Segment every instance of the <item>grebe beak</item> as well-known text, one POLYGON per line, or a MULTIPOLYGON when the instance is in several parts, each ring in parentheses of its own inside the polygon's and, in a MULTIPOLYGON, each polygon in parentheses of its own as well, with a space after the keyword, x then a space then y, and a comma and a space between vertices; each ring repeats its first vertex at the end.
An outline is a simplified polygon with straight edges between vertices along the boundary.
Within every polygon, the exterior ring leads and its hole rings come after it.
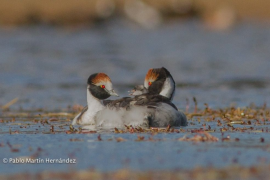
POLYGON ((113 89, 111 90, 107 90, 106 88, 106 90, 111 96, 115 96, 119 97, 119 96, 113 89))

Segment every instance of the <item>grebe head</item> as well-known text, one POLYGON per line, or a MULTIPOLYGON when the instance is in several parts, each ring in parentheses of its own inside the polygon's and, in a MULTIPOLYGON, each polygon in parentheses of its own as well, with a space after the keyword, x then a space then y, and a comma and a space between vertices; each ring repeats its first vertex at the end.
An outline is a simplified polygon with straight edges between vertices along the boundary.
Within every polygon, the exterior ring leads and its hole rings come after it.
POLYGON ((114 91, 113 86, 111 80, 108 75, 107 75, 104 73, 97 73, 90 75, 87 82, 88 84, 88 89, 93 96, 101 100, 105 99, 111 96, 118 96, 118 94, 114 91))
POLYGON ((175 89, 175 82, 169 71, 165 68, 163 67, 161 68, 155 68, 149 69, 146 75, 144 83, 144 87, 147 89, 150 94, 159 94, 168 98, 172 100, 173 98, 174 93, 175 89))

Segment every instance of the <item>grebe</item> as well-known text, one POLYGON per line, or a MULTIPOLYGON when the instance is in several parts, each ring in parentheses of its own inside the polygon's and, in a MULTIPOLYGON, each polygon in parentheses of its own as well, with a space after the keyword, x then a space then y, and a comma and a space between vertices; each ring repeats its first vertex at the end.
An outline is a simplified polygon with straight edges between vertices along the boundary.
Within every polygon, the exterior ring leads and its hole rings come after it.
POLYGON ((113 86, 110 79, 106 74, 102 73, 96 73, 89 76, 87 83, 87 106, 73 119, 72 124, 73 125, 95 125, 95 123, 94 118, 97 112, 103 109, 104 109, 103 100, 111 96, 118 96, 117 93, 113 90, 113 86))
POLYGON ((163 68, 150 69, 147 74, 145 79, 144 86, 145 87, 141 93, 137 91, 140 95, 136 95, 133 97, 125 97, 120 99, 114 100, 107 100, 103 101, 105 108, 97 113, 95 118, 96 126, 102 128, 111 128, 115 127, 122 128, 126 125, 138 126, 145 127, 165 127, 169 125, 174 126, 187 126, 187 120, 185 114, 177 109, 175 105, 171 101, 173 97, 175 90, 175 83, 172 76, 166 68, 162 67, 163 68), (146 90, 146 94, 142 92, 146 90))
POLYGON ((155 81, 158 81, 158 83, 155 83, 156 87, 151 89, 156 90, 153 92, 149 92, 152 94, 159 94, 168 98, 171 100, 173 100, 175 89, 175 82, 172 76, 168 70, 166 68, 162 67, 163 68, 157 68, 149 69, 145 77, 144 84, 145 85, 138 85, 133 88, 135 89, 132 89, 130 95, 134 95, 134 96, 143 94, 148 93, 149 86, 155 81))

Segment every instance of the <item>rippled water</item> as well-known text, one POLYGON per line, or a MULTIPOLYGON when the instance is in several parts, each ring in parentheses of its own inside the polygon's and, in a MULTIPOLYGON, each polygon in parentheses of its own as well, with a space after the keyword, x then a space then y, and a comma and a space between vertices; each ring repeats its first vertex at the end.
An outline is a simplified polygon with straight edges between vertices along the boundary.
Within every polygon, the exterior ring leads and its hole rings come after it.
MULTIPOLYGON (((103 172, 126 168, 130 168, 136 170, 157 170, 161 169, 165 170, 186 169, 191 169, 199 166, 204 167, 213 166, 219 168, 226 167, 230 165, 256 166, 270 163, 269 144, 264 143, 260 143, 259 137, 263 136, 269 139, 269 133, 260 134, 252 133, 250 137, 236 135, 232 134, 232 138, 237 137, 242 139, 238 142, 199 143, 185 142, 175 140, 185 134, 158 134, 153 138, 162 140, 154 142, 136 142, 137 134, 105 134, 100 137, 105 141, 97 141, 97 134, 86 134, 69 135, 63 134, 57 135, 13 135, 12 140, 9 135, 1 135, 1 138, 9 138, 11 144, 21 144, 20 153, 11 153, 8 147, 4 147, 0 148, 1 153, 0 158, 17 158, 34 154, 40 146, 43 149, 38 158, 46 160, 46 158, 55 159, 76 158, 76 164, 52 164, 48 163, 32 164, 28 163, 22 164, 0 163, 0 173, 6 173, 10 174, 16 172, 39 172, 44 170, 53 171, 59 170, 63 171, 69 169, 96 169, 103 172), (122 142, 116 142, 114 139, 118 137, 124 138, 128 141, 122 142), (106 141, 112 137, 114 141, 106 141), (28 151, 30 146, 33 151, 28 151)), ((217 137, 221 138, 220 133, 212 133, 217 137)), ((151 135, 145 135, 147 139, 151 135)))
POLYGON ((96 72, 105 72, 111 77, 116 89, 121 96, 128 96, 127 91, 135 84, 142 84, 145 74, 149 68, 163 66, 169 69, 177 83, 177 89, 174 102, 180 107, 184 107, 186 98, 197 97, 200 106, 207 102, 211 107, 224 107, 236 102, 238 106, 246 106, 253 102, 258 105, 269 102, 270 70, 270 55, 269 51, 270 43, 270 26, 264 25, 244 23, 238 25, 231 30, 219 32, 207 30, 204 25, 196 21, 189 21, 181 23, 174 22, 153 30, 145 30, 123 21, 114 21, 97 26, 80 29, 61 29, 46 27, 30 27, 0 30, 0 76, 1 88, 0 97, 2 105, 17 96, 21 100, 13 106, 14 109, 21 107, 25 109, 38 108, 46 108, 50 110, 64 108, 75 103, 86 105, 85 91, 86 81, 89 75, 96 72))
MULTIPOLYGON (((86 105, 86 81, 89 75, 96 72, 105 72, 110 76, 119 95, 128 96, 128 90, 136 84, 142 84, 145 74, 149 68, 165 66, 171 73, 177 84, 174 102, 179 108, 184 109, 186 105, 186 99, 190 100, 190 112, 194 107, 192 101, 193 96, 197 98, 199 108, 204 108, 204 103, 215 109, 226 107, 235 104, 240 107, 249 106, 251 102, 259 106, 270 102, 270 52, 270 26, 246 22, 235 26, 232 30, 218 32, 207 30, 204 25, 197 21, 171 22, 157 29, 151 30, 142 29, 122 20, 116 20, 93 27, 79 29, 43 27, 29 27, 0 30, 0 106, 19 96, 19 101, 10 107, 11 111, 42 108, 51 111, 58 111, 71 105, 77 104, 86 105)), ((101 171, 108 171, 128 167, 141 170, 152 169, 164 169, 193 168, 197 166, 211 166, 222 167, 236 163, 246 166, 264 163, 269 164, 270 159, 269 148, 269 142, 261 143, 260 137, 269 138, 269 133, 228 133, 233 138, 240 138, 240 142, 197 143, 176 141, 176 139, 185 135, 185 133, 175 134, 159 134, 154 137, 164 140, 152 142, 134 142, 137 134, 122 134, 106 133, 101 136, 104 140, 111 138, 122 137, 129 140, 125 142, 107 141, 97 141, 97 134, 64 134, 65 130, 69 129, 67 121, 63 121, 62 134, 28 134, 28 129, 22 130, 19 124, 1 124, 0 135, 4 147, 0 147, 0 159, 6 158, 28 156, 34 153, 38 147, 42 148, 41 158, 63 158, 74 157, 78 160, 76 165, 64 164, 43 164, 35 165, 31 164, 17 165, 0 163, 0 173, 28 172, 35 172, 45 170, 59 170, 95 168, 101 171), (11 151, 6 143, 20 144, 20 151, 16 153, 11 151), (23 134, 9 135, 9 127, 15 132, 17 127, 23 134)), ((36 125, 30 128, 31 132, 49 131, 48 127, 44 129, 36 125)), ((222 133, 212 133, 221 139, 222 133)), ((5 114, 0 112, 1 118, 5 119, 5 114)), ((27 120, 19 123, 28 124, 27 120)), ((145 134, 146 138, 151 135, 145 134)))

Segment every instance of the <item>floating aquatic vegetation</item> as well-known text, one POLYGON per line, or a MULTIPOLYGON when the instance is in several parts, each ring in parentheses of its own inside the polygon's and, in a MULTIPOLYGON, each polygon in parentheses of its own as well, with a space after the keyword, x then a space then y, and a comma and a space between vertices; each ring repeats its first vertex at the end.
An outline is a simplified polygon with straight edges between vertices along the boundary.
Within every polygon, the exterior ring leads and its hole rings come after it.
MULTIPOLYGON (((67 142, 63 142, 59 146, 67 145, 73 147, 68 150, 68 157, 71 156, 79 159, 82 145, 94 147, 101 147, 110 146, 115 143, 117 147, 143 147, 147 148, 158 145, 165 144, 174 146, 170 152, 180 154, 189 153, 188 146, 196 146, 200 149, 194 154, 207 155, 211 148, 236 147, 248 146, 248 148, 261 149, 266 153, 269 151, 268 139, 266 135, 270 126, 270 109, 265 106, 261 107, 251 106, 253 107, 243 107, 211 108, 206 102, 202 109, 198 108, 186 113, 188 120, 188 126, 184 127, 173 127, 169 126, 161 128, 152 127, 148 128, 136 127, 127 125, 122 128, 115 128, 107 130, 88 130, 83 127, 71 125, 71 120, 76 113, 72 111, 50 112, 40 111, 22 112, 2 111, 0 118, 0 134, 7 134, 4 136, 21 136, 15 134, 51 134, 51 136, 44 135, 41 137, 56 138, 61 137, 61 142, 63 135, 67 142), (249 144, 251 136, 253 142, 249 144), (59 133, 61 136, 56 137, 59 133), (209 143, 211 147, 208 149, 209 143)), ((7 142, 2 140, 0 143, 0 149, 9 153, 22 159, 30 158, 34 160, 40 158, 47 156, 51 156, 54 151, 50 152, 46 146, 39 148, 30 142, 32 144, 19 143, 22 147, 18 146, 11 141, 7 142), (26 150, 29 154, 23 154, 26 150)), ((159 177, 171 179, 176 179, 181 176, 177 174, 171 178, 171 174, 181 172, 182 175, 185 172, 190 172, 190 174, 180 179, 196 179, 205 171, 196 169, 195 165, 191 170, 163 172, 159 177)), ((242 160, 236 155, 232 157, 228 157, 225 155, 221 155, 225 162, 242 165, 242 160)), ((209 179, 213 172, 217 178, 215 172, 227 174, 234 170, 230 168, 224 170, 208 168, 212 170, 203 179, 209 179)), ((73 176, 67 176, 71 179, 83 179, 80 171, 74 171, 73 176), (80 173, 79 178, 74 174, 80 173)), ((62 174, 48 172, 51 176, 46 173, 46 177, 54 178, 54 174, 59 174, 54 179, 61 179, 62 174)), ((154 171, 155 175, 151 174, 147 174, 145 179, 156 179, 158 172, 154 171)), ((110 176, 120 177, 122 170, 112 175, 106 174, 106 179, 111 179, 110 176)), ((258 155, 258 162, 264 162, 269 163, 269 159, 262 157, 258 155)), ((123 174, 128 173, 127 177, 135 176, 133 171, 123 170, 123 174)), ((248 172, 250 176, 258 173, 251 174, 252 169, 245 169, 244 172, 248 172)), ((91 178, 88 171, 83 171, 85 173, 91 178)), ((58 144, 56 143, 53 148, 57 148, 58 144)), ((260 171, 257 167, 253 171, 260 171)), ((99 177, 105 174, 100 173, 99 177)), ((67 177, 66 173, 62 176, 67 177)), ((91 172, 95 174, 100 172, 91 172)), ((222 177, 218 177, 217 179, 222 179, 222 177)), ((32 138, 36 135, 31 135, 32 138)), ((159 161, 164 161, 165 158, 159 161)))
POLYGON ((12 105, 16 103, 19 99, 20 98, 15 98, 13 99, 4 105, 0 107, 2 108, 0 109, 6 110, 12 105))
POLYGON ((115 141, 120 142, 125 141, 127 140, 121 137, 119 137, 115 139, 117 140, 115 141))
POLYGON ((19 149, 18 148, 14 148, 8 141, 7 143, 8 147, 9 147, 11 152, 19 152, 19 149))
POLYGON ((144 136, 140 136, 138 135, 136 140, 134 141, 144 141, 145 137, 144 136))
POLYGON ((102 141, 100 133, 97 138, 99 140, 97 141, 102 141))
MULTIPOLYGON (((147 129, 140 127, 126 126, 122 129, 118 128, 111 129, 103 132, 124 133, 148 133, 152 134, 165 133, 188 133, 202 130, 208 133, 217 132, 253 132, 258 133, 262 132, 267 133, 270 125, 270 110, 265 103, 262 107, 251 106, 249 107, 230 107, 219 109, 213 109, 206 103, 204 103, 204 108, 199 110, 197 100, 194 96, 193 100, 195 107, 192 113, 190 112, 188 100, 187 101, 186 114, 188 121, 188 127, 169 127, 159 128, 151 127, 147 129)), ((76 134, 90 134, 99 132, 99 130, 87 130, 80 127, 70 125, 72 119, 75 115, 74 109, 70 108, 65 111, 57 112, 47 112, 41 109, 21 112, 17 111, 1 111, 0 122, 2 126, 0 130, 1 134, 7 133, 11 134, 32 133, 59 134, 57 133, 76 134)), ((79 110, 82 106, 76 105, 75 109, 79 110)))
POLYGON ((192 137, 187 137, 187 135, 185 135, 184 137, 177 139, 180 141, 188 141, 203 142, 217 142, 219 139, 218 138, 211 135, 208 132, 202 131, 200 132, 199 132, 195 135, 192 137))

